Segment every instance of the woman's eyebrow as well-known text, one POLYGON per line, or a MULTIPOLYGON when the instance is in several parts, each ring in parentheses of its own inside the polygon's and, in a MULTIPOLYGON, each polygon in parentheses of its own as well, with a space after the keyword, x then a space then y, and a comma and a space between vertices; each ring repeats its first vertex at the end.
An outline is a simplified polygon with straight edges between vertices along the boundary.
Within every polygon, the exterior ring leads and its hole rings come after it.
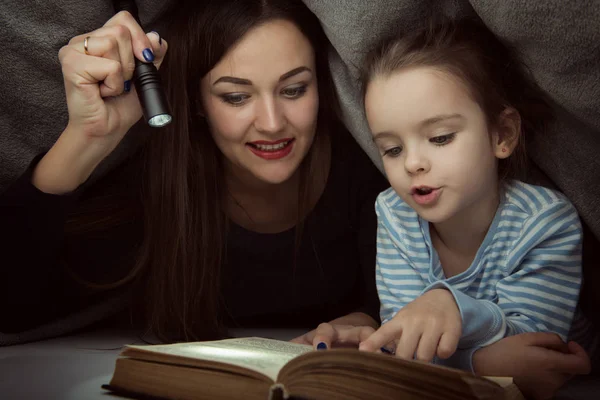
POLYGON ((293 69, 281 75, 279 79, 280 82, 285 80, 302 72, 307 71, 312 73, 311 69, 305 66, 301 66, 293 69))
POLYGON ((242 85, 252 85, 252 83, 250 80, 246 79, 229 76, 223 76, 216 80, 213 84, 214 85, 218 84, 219 83, 230 83, 242 85))
MULTIPOLYGON (((220 83, 229 83, 241 85, 252 85, 252 81, 248 79, 241 78, 229 76, 223 76, 216 80, 213 85, 220 83)), ((281 75, 279 79, 280 82, 285 80, 300 73, 305 71, 312 72, 312 70, 306 66, 302 66, 293 69, 281 75)))

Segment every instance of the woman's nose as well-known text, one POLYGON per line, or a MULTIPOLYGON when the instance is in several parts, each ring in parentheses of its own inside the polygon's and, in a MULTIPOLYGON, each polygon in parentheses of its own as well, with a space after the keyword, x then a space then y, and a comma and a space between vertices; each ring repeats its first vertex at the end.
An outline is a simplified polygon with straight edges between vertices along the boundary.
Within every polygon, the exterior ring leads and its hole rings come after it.
POLYGON ((263 100, 256 111, 255 124, 256 129, 260 132, 269 133, 276 133, 282 131, 286 124, 286 120, 282 108, 273 98, 263 100))

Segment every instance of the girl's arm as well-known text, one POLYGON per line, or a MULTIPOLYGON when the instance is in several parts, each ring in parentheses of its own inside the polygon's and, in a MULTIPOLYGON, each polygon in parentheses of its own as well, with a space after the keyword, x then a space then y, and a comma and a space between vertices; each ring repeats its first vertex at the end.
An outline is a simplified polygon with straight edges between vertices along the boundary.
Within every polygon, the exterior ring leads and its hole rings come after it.
POLYGON ((523 394, 529 399, 550 399, 571 378, 576 375, 582 375, 590 373, 591 367, 590 359, 583 348, 575 342, 565 343, 557 334, 540 332, 528 332, 504 338, 493 344, 477 350, 473 357, 473 367, 475 374, 483 376, 510 376, 523 394))
POLYGON ((447 363, 472 370, 471 361, 472 355, 478 348, 489 345, 505 337, 527 332, 555 332, 565 341, 574 316, 578 299, 582 276, 581 263, 581 225, 576 211, 570 203, 562 201, 553 203, 543 208, 525 224, 513 248, 508 251, 506 265, 510 269, 504 278, 498 281, 495 286, 497 299, 493 301, 474 299, 442 282, 438 282, 426 289, 445 287, 454 295, 462 317, 463 332, 459 345, 460 350, 447 363))
POLYGON ((422 294, 430 278, 430 259, 417 214, 390 189, 379 196, 376 205, 378 220, 376 281, 381 304, 381 313, 382 327, 360 344, 360 349, 366 351, 378 351, 385 347, 387 351, 395 351, 397 357, 410 359, 416 356, 421 361, 431 361, 436 353, 448 357, 455 351, 461 332, 460 314, 451 294, 443 289, 433 290, 428 293, 422 294))
POLYGON ((393 190, 389 189, 378 197, 376 204, 376 211, 378 219, 377 236, 376 277, 377 290, 381 305, 380 314, 382 325, 392 319, 397 312, 420 296, 428 284, 423 275, 427 276, 429 269, 429 257, 424 244, 419 240, 412 240, 421 236, 418 219, 415 212, 407 205, 400 200, 393 190), (398 223, 397 218, 402 218, 402 228, 398 223))
MULTIPOLYGON (((564 340, 569 330, 577 302, 581 277, 581 232, 580 223, 575 209, 566 201, 552 203, 531 217, 521 230, 512 247, 506 251, 508 271, 496 271, 505 277, 495 282, 495 291, 497 298, 493 301, 473 298, 453 288, 445 282, 439 281, 427 286, 428 264, 419 240, 411 240, 421 235, 417 222, 411 220, 411 212, 402 210, 402 205, 394 203, 393 196, 388 196, 386 205, 384 193, 377 202, 379 221, 377 257, 377 285, 381 303, 381 319, 384 324, 394 317, 396 313, 425 293, 442 288, 447 289, 458 306, 462 328, 458 350, 448 360, 440 361, 445 364, 471 370, 471 357, 477 349, 507 336, 525 332, 549 331, 558 333, 564 340), (398 218, 402 218, 403 230, 394 229, 398 218)), ((367 349, 381 345, 380 340, 374 340, 363 348, 367 349)))

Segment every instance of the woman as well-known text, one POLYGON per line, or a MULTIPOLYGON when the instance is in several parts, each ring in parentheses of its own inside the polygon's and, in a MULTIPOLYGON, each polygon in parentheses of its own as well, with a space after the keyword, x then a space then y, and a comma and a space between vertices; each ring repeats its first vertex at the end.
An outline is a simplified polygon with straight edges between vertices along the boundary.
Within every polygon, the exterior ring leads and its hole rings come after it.
POLYGON ((377 327, 378 304, 374 282, 375 220, 373 201, 386 186, 385 180, 337 121, 335 96, 327 67, 325 37, 316 18, 299 2, 284 0, 255 1, 247 0, 184 5, 172 11, 169 44, 154 33, 145 34, 129 14, 120 12, 100 29, 73 38, 60 52, 70 121, 53 148, 33 161, 29 169, 1 198, 1 218, 10 237, 5 250, 13 261, 5 264, 2 292, 3 320, 0 332, 15 332, 31 328, 91 304, 115 290, 133 290, 132 315, 165 341, 214 339, 224 335, 228 326, 309 327, 332 319, 334 324, 377 327), (161 71, 175 121, 163 131, 150 131, 142 152, 82 193, 78 189, 142 115, 137 99, 129 90, 134 57, 159 65, 166 54, 161 71))

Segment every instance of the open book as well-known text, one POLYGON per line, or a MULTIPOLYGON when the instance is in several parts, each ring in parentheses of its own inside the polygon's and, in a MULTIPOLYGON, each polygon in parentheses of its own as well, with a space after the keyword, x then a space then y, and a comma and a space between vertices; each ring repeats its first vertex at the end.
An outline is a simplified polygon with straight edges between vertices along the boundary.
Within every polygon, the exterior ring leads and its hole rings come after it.
POLYGON ((403 360, 390 355, 361 352, 354 349, 335 349, 324 351, 313 351, 312 347, 283 341, 254 337, 205 342, 184 343, 168 345, 127 346, 117 360, 115 370, 110 384, 103 387, 116 393, 134 397, 177 399, 228 399, 237 398, 267 400, 294 398, 311 399, 493 399, 522 399, 522 396, 510 378, 482 378, 466 372, 416 361, 403 360))

